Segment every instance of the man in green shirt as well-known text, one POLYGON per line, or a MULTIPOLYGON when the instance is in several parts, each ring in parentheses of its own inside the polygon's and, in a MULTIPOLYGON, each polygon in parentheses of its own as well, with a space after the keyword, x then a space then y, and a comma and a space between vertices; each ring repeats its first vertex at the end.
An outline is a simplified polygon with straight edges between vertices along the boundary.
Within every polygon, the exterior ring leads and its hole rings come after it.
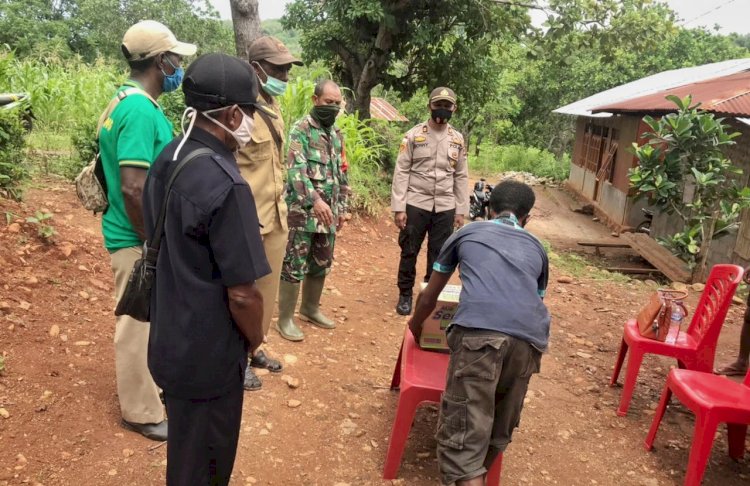
MULTIPOLYGON (((105 247, 110 254, 115 283, 115 297, 118 302, 124 291, 134 263, 140 256, 145 238, 142 205, 142 193, 148 169, 162 150, 173 139, 173 127, 156 101, 162 93, 175 90, 181 83, 183 72, 181 65, 183 56, 194 55, 197 49, 195 45, 179 42, 167 27, 155 21, 143 21, 134 25, 125 33, 121 48, 130 68, 130 78, 117 90, 99 134, 100 153, 106 182, 109 207, 103 216, 102 227, 105 247)), ((124 426, 154 440, 167 440, 167 422, 158 389, 147 367, 147 356, 149 325, 126 316, 116 318, 115 350, 117 390, 124 426)))

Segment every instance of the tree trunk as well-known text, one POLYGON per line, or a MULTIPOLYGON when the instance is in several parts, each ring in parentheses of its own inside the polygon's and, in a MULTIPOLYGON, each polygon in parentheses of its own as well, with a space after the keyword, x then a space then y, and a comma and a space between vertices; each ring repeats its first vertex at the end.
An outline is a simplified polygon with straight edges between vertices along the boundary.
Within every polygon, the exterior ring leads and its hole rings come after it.
POLYGON ((261 36, 261 28, 258 7, 259 0, 230 0, 231 11, 235 36, 235 40, 237 56, 242 59, 248 60, 248 49, 251 43, 256 39, 261 36))
POLYGON ((480 146, 482 142, 483 138, 480 134, 479 136, 478 134, 475 147, 475 157, 477 157, 477 159, 480 155, 480 146))
POLYGON ((714 214, 708 221, 708 228, 706 228, 706 222, 703 223, 703 237, 701 243, 699 264, 693 269, 693 274, 692 276, 693 282, 704 282, 707 277, 707 264, 716 224, 717 215, 714 214))
POLYGON ((370 108, 371 98, 371 89, 357 89, 357 96, 353 99, 352 104, 353 108, 353 112, 358 112, 358 119, 363 120, 371 118, 370 108))

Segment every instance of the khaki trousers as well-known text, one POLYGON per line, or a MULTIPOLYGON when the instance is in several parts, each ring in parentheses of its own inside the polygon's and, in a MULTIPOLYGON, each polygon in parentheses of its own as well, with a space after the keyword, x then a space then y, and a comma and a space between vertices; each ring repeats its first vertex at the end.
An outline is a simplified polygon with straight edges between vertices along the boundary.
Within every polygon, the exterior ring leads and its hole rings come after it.
MULTIPOLYGON (((117 391, 123 420, 140 424, 161 423, 166 417, 159 395, 159 389, 153 380, 147 365, 147 356, 150 324, 138 321, 128 316, 116 317, 116 326, 114 339, 117 391)), ((123 294, 134 263, 141 257, 142 251, 140 247, 131 247, 116 251, 110 255, 115 284, 115 298, 118 302, 123 294)))
POLYGON ((264 336, 268 334, 278 293, 282 263, 285 257, 288 235, 288 231, 284 230, 279 220, 276 218, 272 224, 272 231, 266 234, 262 235, 265 253, 271 269, 271 274, 267 275, 256 281, 256 285, 263 297, 264 301, 264 311, 262 324, 264 336))

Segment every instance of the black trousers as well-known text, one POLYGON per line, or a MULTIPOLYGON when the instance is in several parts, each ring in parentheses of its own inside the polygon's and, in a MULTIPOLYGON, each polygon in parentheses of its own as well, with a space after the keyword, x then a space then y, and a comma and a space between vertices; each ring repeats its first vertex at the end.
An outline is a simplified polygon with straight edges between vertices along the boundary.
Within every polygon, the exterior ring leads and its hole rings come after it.
POLYGON ((225 395, 210 399, 187 399, 177 398, 165 393, 165 400, 169 422, 167 450, 167 486, 225 486, 229 483, 235 459, 240 429, 244 393, 241 382, 237 389, 225 395))
POLYGON ((426 234, 428 235, 427 260, 427 267, 424 279, 428 281, 432 272, 432 267, 443 245, 453 231, 455 210, 439 212, 424 210, 407 204, 406 208, 407 222, 405 229, 400 231, 399 242, 401 253, 398 274, 398 286, 401 295, 411 295, 415 283, 417 258, 426 234))

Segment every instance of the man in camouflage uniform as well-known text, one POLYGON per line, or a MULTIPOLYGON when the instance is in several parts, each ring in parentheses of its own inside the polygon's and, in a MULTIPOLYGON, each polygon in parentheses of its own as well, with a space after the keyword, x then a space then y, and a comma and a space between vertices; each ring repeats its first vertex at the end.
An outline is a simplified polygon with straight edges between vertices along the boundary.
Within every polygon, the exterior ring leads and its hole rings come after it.
POLYGON ((336 324, 320 311, 319 304, 326 277, 332 264, 336 232, 343 227, 347 210, 348 182, 342 167, 343 159, 343 137, 334 124, 342 102, 341 92, 337 84, 328 79, 316 85, 313 97, 314 105, 309 115, 298 122, 292 129, 289 136, 287 187, 288 222, 289 234, 285 258, 282 267, 279 295, 279 315, 278 328, 282 336, 304 336, 292 318, 303 279, 300 318, 324 329, 333 329, 336 324))

